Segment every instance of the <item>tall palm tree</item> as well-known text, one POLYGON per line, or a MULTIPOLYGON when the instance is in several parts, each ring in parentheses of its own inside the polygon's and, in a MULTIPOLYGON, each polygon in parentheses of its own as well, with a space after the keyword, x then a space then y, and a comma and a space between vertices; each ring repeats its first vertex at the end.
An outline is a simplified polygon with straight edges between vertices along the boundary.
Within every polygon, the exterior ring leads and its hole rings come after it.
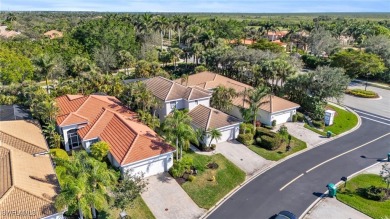
POLYGON ((197 142, 196 134, 194 130, 190 124, 191 122, 191 118, 188 114, 188 110, 179 110, 175 109, 171 114, 167 116, 164 122, 163 129, 165 133, 168 140, 176 143, 176 158, 178 161, 179 157, 178 151, 180 146, 180 158, 181 160, 183 147, 187 145, 190 140, 197 142))
POLYGON ((227 112, 232 109, 233 104, 232 102, 233 100, 237 95, 236 91, 232 88, 228 88, 224 86, 221 85, 214 89, 211 100, 211 106, 217 109, 222 111, 227 112))
POLYGON ((174 48, 170 49, 170 52, 173 59, 174 65, 174 70, 176 70, 177 65, 177 61, 179 61, 180 57, 180 55, 184 52, 179 48, 174 48))
POLYGON ((34 65, 35 65, 38 72, 41 75, 45 78, 46 84, 46 89, 49 94, 48 80, 52 78, 56 74, 58 69, 55 68, 58 66, 58 63, 56 59, 52 56, 46 55, 46 54, 39 57, 33 61, 34 65))
POLYGON ((204 48, 202 44, 200 43, 194 43, 191 48, 193 56, 196 61, 196 65, 200 64, 199 63, 199 60, 201 55, 204 50, 204 48))
POLYGON ((156 16, 152 25, 154 30, 158 32, 160 32, 161 40, 161 50, 163 50, 163 42, 165 30, 167 29, 169 25, 169 21, 167 17, 163 16, 156 16))
POLYGON ((209 144, 209 148, 210 147, 213 140, 215 139, 217 141, 221 139, 222 135, 222 133, 218 130, 214 128, 215 129, 212 129, 208 130, 207 135, 211 137, 209 144))
POLYGON ((268 103, 268 101, 265 101, 264 98, 268 93, 268 88, 264 86, 260 86, 248 91, 248 94, 244 101, 249 104, 249 108, 251 113, 252 113, 253 119, 253 125, 255 129, 256 127, 257 115, 261 106, 264 104, 268 103))

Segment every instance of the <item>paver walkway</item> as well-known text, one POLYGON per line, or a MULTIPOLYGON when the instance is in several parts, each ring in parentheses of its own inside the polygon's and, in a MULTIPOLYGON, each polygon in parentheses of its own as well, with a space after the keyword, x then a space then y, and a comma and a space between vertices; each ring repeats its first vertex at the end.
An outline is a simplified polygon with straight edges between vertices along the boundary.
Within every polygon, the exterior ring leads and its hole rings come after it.
POLYGON ((227 142, 222 142, 217 144, 216 153, 220 153, 225 156, 225 157, 236 165, 245 172, 248 177, 254 174, 258 171, 264 168, 273 163, 273 161, 266 160, 252 151, 247 147, 239 142, 235 140, 227 142))
POLYGON ((193 201, 175 180, 167 173, 164 173, 153 176, 147 178, 149 183, 148 190, 144 192, 141 196, 152 212, 156 218, 161 219, 167 219, 198 218, 204 214, 205 210, 198 207, 193 201))
MULTIPOLYGON (((307 143, 307 147, 309 148, 325 142, 331 140, 328 138, 326 138, 304 127, 304 123, 297 122, 293 123, 294 122, 290 122, 283 124, 287 127, 288 133, 297 138, 307 143)), ((273 130, 279 130, 280 125, 279 125, 273 130)))

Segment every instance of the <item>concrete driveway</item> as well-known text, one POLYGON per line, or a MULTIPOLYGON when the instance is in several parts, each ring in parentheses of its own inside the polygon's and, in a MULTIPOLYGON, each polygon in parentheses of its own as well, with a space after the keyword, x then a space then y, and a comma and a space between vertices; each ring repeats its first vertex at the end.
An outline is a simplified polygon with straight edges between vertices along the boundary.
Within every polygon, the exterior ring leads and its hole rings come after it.
MULTIPOLYGON (((330 138, 326 138, 304 127, 304 123, 300 123, 298 122, 294 123, 290 122, 288 122, 284 124, 287 128, 289 134, 307 143, 307 147, 309 148, 325 142, 330 140, 328 139, 330 138)), ((274 130, 278 131, 281 125, 278 125, 274 130)))
POLYGON ((237 166, 245 172, 247 176, 250 176, 274 162, 272 161, 266 160, 249 149, 246 146, 235 140, 228 142, 222 142, 217 144, 216 153, 220 153, 237 166))
POLYGON ((167 219, 198 218, 205 213, 205 210, 198 207, 193 201, 181 187, 168 173, 164 173, 153 176, 147 178, 149 183, 148 190, 141 195, 143 199, 150 209, 156 218, 161 219, 167 219))

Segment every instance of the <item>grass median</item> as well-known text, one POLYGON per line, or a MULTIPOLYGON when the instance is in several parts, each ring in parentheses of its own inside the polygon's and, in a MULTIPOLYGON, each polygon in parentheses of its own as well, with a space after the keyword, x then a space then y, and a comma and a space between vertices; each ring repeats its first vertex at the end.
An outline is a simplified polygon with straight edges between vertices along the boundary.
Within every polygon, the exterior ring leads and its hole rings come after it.
POLYGON ((340 192, 336 196, 338 200, 354 208, 375 219, 389 218, 390 212, 390 200, 384 201, 379 201, 371 200, 366 198, 361 194, 360 190, 372 186, 380 187, 385 188, 386 186, 382 179, 379 175, 371 174, 363 174, 353 178, 347 182, 346 188, 343 187, 343 184, 340 188, 340 192))

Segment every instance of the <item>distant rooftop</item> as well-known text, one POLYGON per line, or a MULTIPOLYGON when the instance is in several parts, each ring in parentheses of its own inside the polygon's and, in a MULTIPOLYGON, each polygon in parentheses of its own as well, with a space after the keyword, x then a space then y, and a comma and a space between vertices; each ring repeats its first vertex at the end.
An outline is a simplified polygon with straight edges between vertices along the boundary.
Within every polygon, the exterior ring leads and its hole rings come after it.
POLYGON ((32 116, 29 110, 19 105, 0 105, 0 121, 22 120, 25 120, 32 119, 32 116))

